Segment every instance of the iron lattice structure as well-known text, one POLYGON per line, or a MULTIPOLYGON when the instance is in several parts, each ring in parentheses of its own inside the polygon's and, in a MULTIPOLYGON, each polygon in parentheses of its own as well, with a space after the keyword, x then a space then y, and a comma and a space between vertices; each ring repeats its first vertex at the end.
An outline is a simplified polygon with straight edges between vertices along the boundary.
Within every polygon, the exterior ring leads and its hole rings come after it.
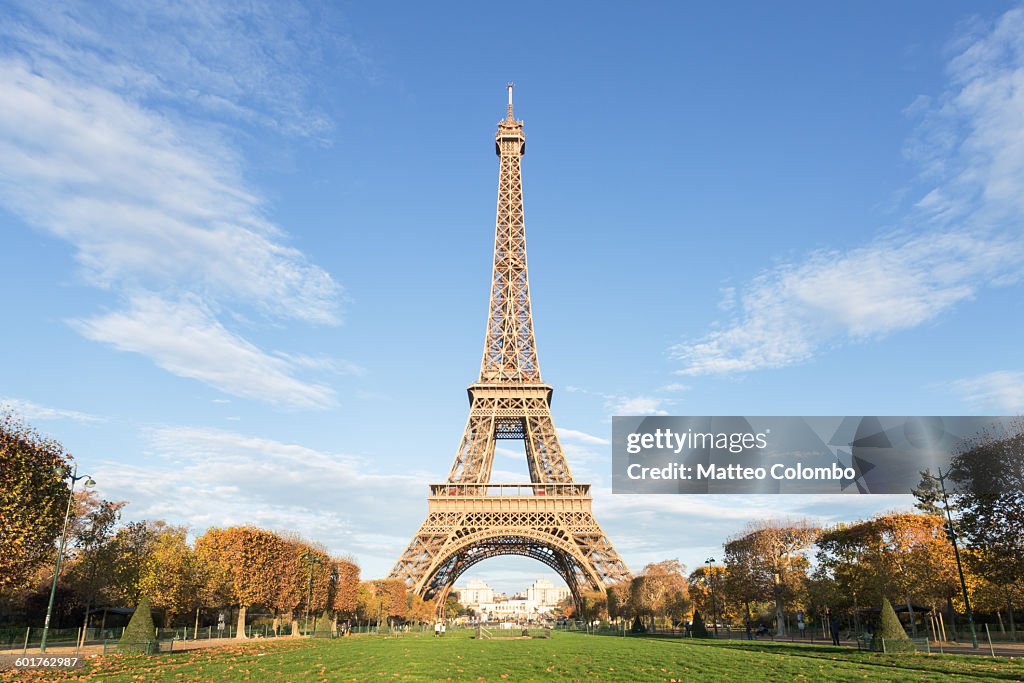
POLYGON ((459 576, 478 562, 500 555, 522 555, 544 562, 564 579, 578 603, 582 590, 606 591, 607 586, 630 578, 630 572, 592 514, 589 484, 575 483, 557 436, 551 413, 552 388, 541 380, 533 327, 527 268, 521 165, 525 149, 524 123, 513 118, 512 85, 508 84, 508 116, 497 125, 496 152, 500 161, 493 271, 487 329, 479 381, 469 386, 470 414, 446 483, 430 485, 427 517, 392 570, 390 577, 404 580, 411 589, 425 598, 438 598, 441 605, 459 576), (496 442, 503 438, 523 441, 531 480, 522 484, 490 484, 496 442))

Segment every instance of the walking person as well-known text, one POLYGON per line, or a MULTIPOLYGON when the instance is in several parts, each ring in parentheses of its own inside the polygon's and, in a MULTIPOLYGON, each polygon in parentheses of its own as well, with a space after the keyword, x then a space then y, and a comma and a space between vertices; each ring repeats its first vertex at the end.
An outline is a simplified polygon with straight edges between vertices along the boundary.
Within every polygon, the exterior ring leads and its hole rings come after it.
POLYGON ((840 631, 839 623, 834 615, 830 615, 829 619, 829 623, 832 640, 832 644, 839 647, 840 643, 839 637, 840 631))

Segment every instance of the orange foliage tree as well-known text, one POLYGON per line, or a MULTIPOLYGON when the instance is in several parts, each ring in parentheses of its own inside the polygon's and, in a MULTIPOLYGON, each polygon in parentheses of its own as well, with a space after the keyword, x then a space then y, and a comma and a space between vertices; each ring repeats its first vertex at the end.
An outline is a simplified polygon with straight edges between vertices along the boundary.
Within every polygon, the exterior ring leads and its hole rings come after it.
POLYGON ((339 617, 343 617, 347 619, 355 617, 358 609, 358 589, 360 581, 360 567, 350 558, 332 560, 333 586, 330 604, 334 614, 334 620, 335 626, 339 617))
POLYGON ((196 550, 211 569, 211 580, 216 590, 227 593, 229 600, 239 607, 237 637, 245 638, 246 615, 247 609, 257 605, 270 606, 274 604, 281 587, 281 567, 287 567, 291 548, 285 540, 271 531, 250 527, 233 527, 224 529, 210 529, 196 541, 196 550))
POLYGON ((661 617, 667 620, 681 620, 689 610, 689 601, 686 578, 684 574, 685 569, 677 559, 673 559, 647 565, 631 582, 630 601, 634 615, 647 615, 650 628, 655 628, 657 618, 661 617))
POLYGON ((785 602, 798 597, 805 588, 808 564, 806 550, 816 539, 820 530, 804 522, 786 523, 775 521, 765 521, 750 524, 744 533, 729 540, 725 546, 725 562, 727 572, 738 579, 750 583, 745 588, 752 599, 769 599, 774 600, 777 636, 785 636, 785 602))
POLYGON ((405 583, 399 579, 384 579, 371 581, 377 604, 379 617, 389 619, 405 619, 407 608, 405 583))
POLYGON ((819 552, 817 556, 819 567, 831 577, 842 593, 852 596, 855 609, 860 604, 880 604, 883 597, 898 600, 906 605, 914 636, 917 630, 914 600, 935 605, 941 600, 949 601, 957 592, 958 587, 954 555, 945 534, 945 522, 940 516, 909 513, 891 513, 853 524, 838 525, 822 534, 818 541, 819 552))

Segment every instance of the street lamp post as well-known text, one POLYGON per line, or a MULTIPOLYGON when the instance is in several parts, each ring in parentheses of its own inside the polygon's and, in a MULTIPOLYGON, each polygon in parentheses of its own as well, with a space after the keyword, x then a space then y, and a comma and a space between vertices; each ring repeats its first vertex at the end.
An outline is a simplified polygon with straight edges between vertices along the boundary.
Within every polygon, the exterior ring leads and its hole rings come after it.
POLYGON ((717 604, 715 594, 714 583, 711 568, 712 570, 712 565, 715 561, 715 558, 709 558, 704 562, 708 567, 707 577, 711 592, 713 611, 713 625, 716 639, 718 635, 717 614, 717 604))
POLYGON ((49 627, 51 620, 57 584, 63 555, 66 543, 66 535, 74 493, 75 484, 82 479, 86 479, 85 486, 95 485, 95 481, 88 475, 77 476, 77 463, 76 463, 71 477, 71 484, 61 536, 56 563, 55 571, 52 583, 40 646, 40 652, 45 654, 49 627))
POLYGON ((956 532, 954 527, 944 482, 949 473, 943 474, 941 468, 938 468, 938 478, 940 482, 944 506, 947 517, 949 536, 951 542, 954 548, 955 556, 962 592, 971 633, 972 646, 975 650, 979 647, 973 614, 966 586, 957 540, 956 532))
POLYGON ((308 565, 309 572, 308 583, 308 589, 305 614, 305 622, 304 631, 308 636, 308 625, 311 601, 313 570, 314 566, 319 566, 320 562, 320 558, 307 550, 304 555, 304 559, 308 565))

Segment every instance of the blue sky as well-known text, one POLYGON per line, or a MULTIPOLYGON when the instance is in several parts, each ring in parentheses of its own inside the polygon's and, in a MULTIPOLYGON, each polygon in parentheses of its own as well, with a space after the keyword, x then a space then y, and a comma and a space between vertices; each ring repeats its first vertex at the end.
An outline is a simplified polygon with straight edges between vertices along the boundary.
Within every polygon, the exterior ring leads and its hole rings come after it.
MULTIPOLYGON (((0 257, 7 334, 0 335, 0 400, 69 447, 106 497, 129 500, 128 518, 165 518, 194 528, 246 522, 296 531, 361 560, 366 577, 385 575, 426 512, 426 483, 445 477, 466 417, 465 387, 478 373, 488 293, 497 172, 492 139, 509 79, 530 140, 523 167, 535 322, 544 379, 555 386, 554 414, 574 473, 595 485, 595 512, 631 568, 674 556, 693 568, 751 520, 774 514, 833 522, 909 505, 907 497, 671 497, 610 495, 610 415, 1016 414, 1024 409, 1021 279, 1024 257, 1024 11, 1017 3, 875 3, 651 3, 627 10, 619 3, 522 3, 513 16, 490 4, 248 3, 243 11, 221 3, 7 3, 0 16, 0 257)), ((511 591, 548 572, 530 560, 496 559, 477 565, 472 574, 511 591)), ((503 456, 496 467, 507 480, 525 478, 525 462, 503 456)))

